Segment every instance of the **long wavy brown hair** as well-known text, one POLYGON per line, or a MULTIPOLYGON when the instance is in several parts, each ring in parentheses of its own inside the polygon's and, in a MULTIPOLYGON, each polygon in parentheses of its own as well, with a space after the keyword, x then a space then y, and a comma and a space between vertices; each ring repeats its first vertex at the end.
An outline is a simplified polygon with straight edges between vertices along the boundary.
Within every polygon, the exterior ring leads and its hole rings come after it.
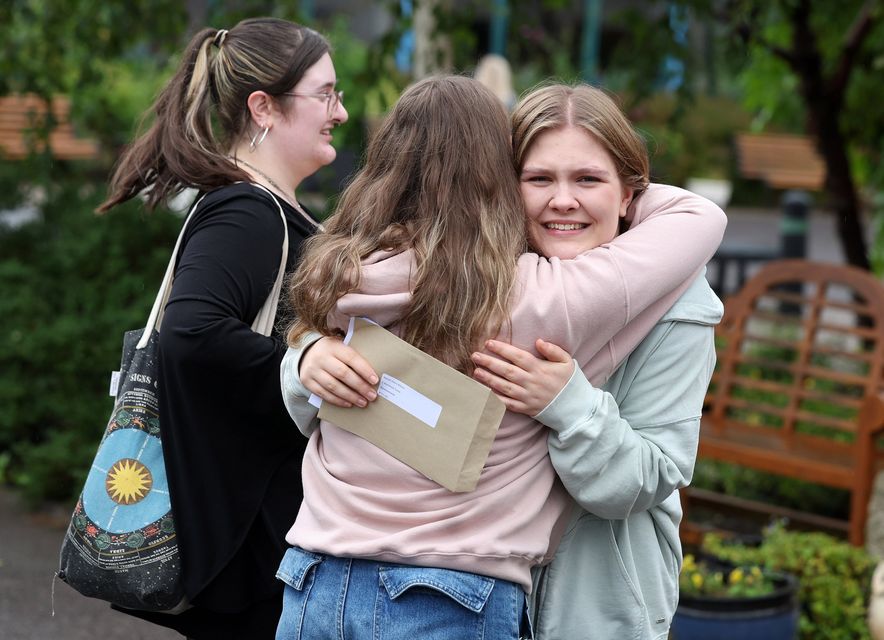
POLYGON ((408 87, 369 143, 363 168, 355 175, 326 224, 327 232, 309 239, 300 266, 291 279, 290 296, 296 319, 287 336, 292 343, 307 329, 331 335, 328 316, 342 295, 359 287, 361 260, 379 249, 411 249, 415 252, 416 272, 412 277, 413 297, 400 325, 402 339, 462 371, 471 371, 470 353, 486 338, 499 332, 508 320, 508 302, 515 278, 516 259, 525 248, 523 208, 511 154, 508 117, 498 98, 475 80, 459 76, 436 76, 408 87))
POLYGON ((252 92, 261 90, 280 100, 288 100, 284 96, 329 49, 327 40, 315 31, 294 23, 274 18, 257 18, 242 21, 228 31, 206 28, 194 35, 186 49, 179 67, 144 118, 153 117, 152 125, 122 153, 112 177, 108 197, 97 209, 101 213, 144 192, 146 208, 152 209, 187 186, 204 191, 251 178, 227 157, 232 144, 250 133, 251 117, 246 101, 252 92))

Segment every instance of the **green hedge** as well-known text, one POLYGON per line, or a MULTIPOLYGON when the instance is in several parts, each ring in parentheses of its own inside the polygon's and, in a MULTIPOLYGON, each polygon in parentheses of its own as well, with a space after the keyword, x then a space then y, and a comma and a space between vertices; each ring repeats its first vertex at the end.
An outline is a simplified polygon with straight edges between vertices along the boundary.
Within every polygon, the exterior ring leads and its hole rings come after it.
POLYGON ((0 479, 20 487, 22 494, 31 501, 71 499, 79 492, 112 406, 108 391, 110 372, 119 366, 122 333, 144 323, 182 220, 166 211, 146 216, 136 202, 101 217, 92 212, 104 193, 82 178, 69 175, 47 188, 40 220, 15 229, 0 228, 0 278, 3 294, 0 298, 0 479))

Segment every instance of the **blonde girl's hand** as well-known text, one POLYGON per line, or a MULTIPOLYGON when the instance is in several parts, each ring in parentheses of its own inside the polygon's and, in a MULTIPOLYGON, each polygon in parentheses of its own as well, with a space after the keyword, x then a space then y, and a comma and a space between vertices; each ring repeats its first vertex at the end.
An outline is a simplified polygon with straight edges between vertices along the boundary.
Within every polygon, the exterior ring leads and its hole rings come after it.
POLYGON ((476 366, 473 377, 493 390, 509 410, 531 416, 537 415, 553 400, 569 381, 574 369, 574 363, 569 353, 554 344, 538 339, 535 344, 538 351, 544 359, 538 358, 528 352, 504 342, 490 340, 484 345, 494 356, 479 352, 472 353, 472 360, 476 366))
POLYGON ((332 337, 324 337, 311 345, 301 357, 299 373, 302 384, 312 393, 335 406, 346 408, 354 406, 364 407, 378 396, 375 389, 378 382, 378 377, 369 363, 354 349, 344 344, 340 338, 332 337))

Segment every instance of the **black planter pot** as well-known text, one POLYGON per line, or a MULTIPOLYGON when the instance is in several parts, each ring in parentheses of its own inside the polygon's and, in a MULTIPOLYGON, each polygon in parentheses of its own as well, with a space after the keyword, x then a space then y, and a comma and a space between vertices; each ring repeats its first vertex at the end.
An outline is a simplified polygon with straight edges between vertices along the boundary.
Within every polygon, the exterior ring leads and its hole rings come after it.
POLYGON ((773 574, 776 589, 768 595, 748 598, 735 598, 682 596, 673 619, 671 634, 673 640, 792 640, 797 637, 799 610, 797 579, 790 574, 773 574))

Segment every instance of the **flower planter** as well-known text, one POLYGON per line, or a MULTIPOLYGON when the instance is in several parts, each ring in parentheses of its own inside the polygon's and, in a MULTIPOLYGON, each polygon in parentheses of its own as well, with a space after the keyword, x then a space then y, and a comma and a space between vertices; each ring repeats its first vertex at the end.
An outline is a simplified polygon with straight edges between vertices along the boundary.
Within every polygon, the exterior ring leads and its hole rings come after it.
POLYGON ((776 587, 772 593, 760 597, 737 598, 682 595, 672 623, 671 640, 792 640, 797 637, 799 613, 799 604, 797 596, 798 582, 794 576, 787 574, 775 574, 774 579, 776 587))
POLYGON ((685 189, 707 198, 723 209, 726 209, 731 198, 733 186, 730 180, 714 178, 703 178, 691 177, 686 180, 685 189))

